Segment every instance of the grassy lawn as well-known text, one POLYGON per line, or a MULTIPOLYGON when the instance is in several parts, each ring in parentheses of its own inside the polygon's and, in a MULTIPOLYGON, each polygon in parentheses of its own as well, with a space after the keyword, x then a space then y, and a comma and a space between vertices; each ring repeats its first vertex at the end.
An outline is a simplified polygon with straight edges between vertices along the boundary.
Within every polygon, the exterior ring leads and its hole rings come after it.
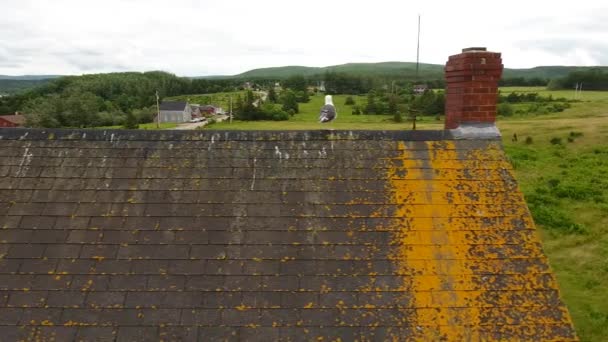
MULTIPOLYGON (((300 112, 287 121, 250 121, 246 122, 234 121, 231 125, 228 121, 211 125, 208 129, 219 129, 226 130, 230 129, 239 130, 300 130, 333 129, 374 130, 398 130, 411 129, 412 124, 409 122, 397 123, 393 122, 391 115, 352 115, 352 106, 344 105, 347 95, 336 95, 333 99, 338 113, 338 117, 334 122, 327 124, 322 124, 318 123, 318 117, 320 109, 324 103, 324 95, 311 96, 309 103, 300 103, 299 108, 300 112)), ((428 117, 423 117, 418 123, 418 127, 422 129, 440 129, 443 124, 434 118, 428 117)), ((365 104, 365 96, 353 96, 355 103, 361 107, 365 104)))
MULTIPOLYGON (((498 119, 498 125, 502 133, 506 153, 515 167, 516 176, 534 217, 551 265, 557 276, 563 298, 569 308, 579 335, 582 341, 608 341, 608 104, 608 92, 589 91, 583 93, 581 101, 572 103, 564 112, 538 115, 523 115, 498 119), (511 141, 514 133, 519 137, 517 142, 511 141), (531 143, 526 143, 527 136, 531 138, 531 143)), ((344 105, 345 96, 334 96, 339 116, 336 122, 326 125, 317 124, 318 111, 323 103, 323 97, 317 94, 306 104, 300 104, 300 114, 285 122, 240 122, 215 124, 210 129, 321 129, 325 128, 344 129, 381 129, 385 130, 410 129, 412 123, 395 123, 387 115, 352 115, 351 107, 344 105)), ((503 93, 518 92, 536 92, 544 96, 574 98, 574 91, 548 91, 541 87, 508 87, 500 89, 503 93)), ((419 123, 419 129, 442 129, 443 123, 427 117, 419 123)), ((355 97, 355 101, 361 106, 365 103, 365 97, 355 97)))
MULTIPOLYGON (((156 123, 148 123, 144 124, 139 124, 139 129, 150 130, 154 130, 158 129, 156 123)), ((178 125, 175 123, 160 123, 160 129, 171 129, 176 127, 178 125)), ((95 129, 123 129, 123 126, 119 125, 115 126, 109 126, 95 127, 95 129)))
MULTIPOLYGON (((506 95, 512 92, 525 93, 537 93, 542 96, 547 96, 551 95, 555 98, 559 98, 574 99, 575 94, 574 89, 570 90, 548 90, 544 87, 501 87, 500 90, 503 95, 506 95)), ((583 90, 578 99, 582 101, 588 101, 605 100, 608 96, 607 92, 603 91, 587 91, 583 90)))

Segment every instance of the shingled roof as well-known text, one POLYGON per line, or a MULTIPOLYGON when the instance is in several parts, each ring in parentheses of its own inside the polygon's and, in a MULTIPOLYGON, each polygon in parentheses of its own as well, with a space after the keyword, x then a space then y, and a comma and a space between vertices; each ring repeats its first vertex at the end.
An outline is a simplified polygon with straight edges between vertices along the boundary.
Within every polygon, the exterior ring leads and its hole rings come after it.
POLYGON ((162 111, 184 111, 187 105, 187 101, 161 101, 159 109, 162 111))
POLYGON ((121 131, 0 129, 0 336, 7 340, 197 340, 290 341, 311 340, 374 341, 395 340, 577 340, 567 310, 560 300, 557 285, 541 247, 532 220, 498 138, 460 140, 454 131, 381 132, 377 131, 237 132, 121 131))

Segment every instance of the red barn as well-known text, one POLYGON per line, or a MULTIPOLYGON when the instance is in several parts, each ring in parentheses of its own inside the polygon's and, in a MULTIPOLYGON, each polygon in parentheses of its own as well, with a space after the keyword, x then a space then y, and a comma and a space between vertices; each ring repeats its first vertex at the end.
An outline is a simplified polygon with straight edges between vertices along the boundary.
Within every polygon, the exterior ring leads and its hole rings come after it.
POLYGON ((0 127, 20 127, 24 125, 25 123, 25 117, 22 115, 1 115, 0 118, 0 127))
POLYGON ((200 107, 200 111, 202 115, 208 115, 206 116, 215 115, 217 112, 217 108, 211 105, 204 105, 200 107))

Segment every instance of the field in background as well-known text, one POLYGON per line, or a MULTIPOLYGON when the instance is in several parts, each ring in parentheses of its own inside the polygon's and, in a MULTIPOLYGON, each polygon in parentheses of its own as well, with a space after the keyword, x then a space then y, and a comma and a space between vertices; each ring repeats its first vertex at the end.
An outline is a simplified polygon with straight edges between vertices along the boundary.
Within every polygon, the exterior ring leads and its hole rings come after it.
MULTIPOLYGON (((309 103, 300 103, 299 108, 300 112, 292 117, 287 121, 235 121, 231 124, 227 121, 215 124, 209 127, 210 129, 261 130, 304 130, 327 129, 380 130, 398 130, 411 129, 412 124, 407 122, 399 123, 393 122, 391 115, 352 115, 353 105, 344 105, 347 95, 335 95, 333 99, 336 106, 338 117, 336 121, 328 124, 324 124, 318 123, 319 110, 324 103, 324 95, 318 94, 310 97, 309 103)), ((433 117, 422 117, 419 122, 419 127, 426 129, 441 129, 442 123, 433 117)), ((366 96, 352 96, 357 106, 364 107, 366 100, 366 96)))
MULTIPOLYGON (((546 87, 501 87, 500 91, 503 95, 507 95, 512 92, 527 93, 537 93, 542 96, 547 96, 551 95, 554 98, 558 98, 562 97, 568 99, 575 99, 575 92, 574 89, 570 90, 547 90, 546 87)), ((583 101, 588 101, 605 100, 608 96, 608 92, 604 91, 587 91, 583 90, 576 98, 583 101)))

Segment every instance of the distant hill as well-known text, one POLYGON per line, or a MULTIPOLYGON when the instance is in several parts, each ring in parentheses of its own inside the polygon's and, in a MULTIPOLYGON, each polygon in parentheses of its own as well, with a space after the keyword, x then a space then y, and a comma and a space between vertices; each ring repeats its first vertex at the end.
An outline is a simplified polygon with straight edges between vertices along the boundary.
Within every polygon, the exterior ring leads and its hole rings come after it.
MULTIPOLYGON (((276 79, 283 79, 295 75, 313 76, 317 75, 321 75, 326 72, 331 71, 363 76, 390 76, 399 75, 405 77, 412 77, 415 75, 416 63, 412 62, 381 62, 379 63, 352 63, 323 67, 289 66, 262 68, 250 70, 236 75, 226 76, 219 76, 199 77, 203 78, 213 79, 224 78, 255 79, 267 78, 276 79)), ((529 79, 534 78, 551 79, 563 77, 574 71, 581 71, 596 67, 560 66, 539 66, 539 67, 520 69, 513 69, 505 68, 503 78, 512 78, 521 77, 529 79)), ((436 64, 420 63, 419 76, 424 79, 439 79, 443 78, 443 72, 444 65, 436 64)), ((608 67, 598 67, 601 68, 608 69, 608 67)))
POLYGON ((63 76, 61 75, 22 75, 18 76, 0 75, 0 80, 30 80, 28 81, 35 80, 40 80, 58 78, 63 76))
POLYGON ((24 75, 18 76, 0 75, 0 95, 13 94, 38 86, 46 83, 53 79, 59 78, 63 76, 59 75, 24 75))
POLYGON ((14 94, 50 82, 53 79, 35 79, 29 80, 7 79, 0 79, 0 95, 14 94))
MULTIPOLYGON (((406 76, 414 76, 416 67, 415 63, 405 62, 383 62, 379 63, 352 63, 323 67, 290 66, 255 69, 239 74, 230 77, 235 78, 276 78, 280 79, 295 75, 302 75, 307 76, 322 75, 327 72, 336 72, 362 76, 383 76, 399 74, 406 76)), ((443 65, 420 63, 420 76, 424 78, 431 78, 442 77, 443 71, 443 65)))
POLYGON ((505 69, 503 77, 508 78, 522 77, 527 78, 535 78, 552 79, 559 78, 567 76, 570 72, 581 71, 598 68, 608 72, 608 67, 604 66, 583 67, 579 66, 539 66, 534 68, 522 69, 505 69))

